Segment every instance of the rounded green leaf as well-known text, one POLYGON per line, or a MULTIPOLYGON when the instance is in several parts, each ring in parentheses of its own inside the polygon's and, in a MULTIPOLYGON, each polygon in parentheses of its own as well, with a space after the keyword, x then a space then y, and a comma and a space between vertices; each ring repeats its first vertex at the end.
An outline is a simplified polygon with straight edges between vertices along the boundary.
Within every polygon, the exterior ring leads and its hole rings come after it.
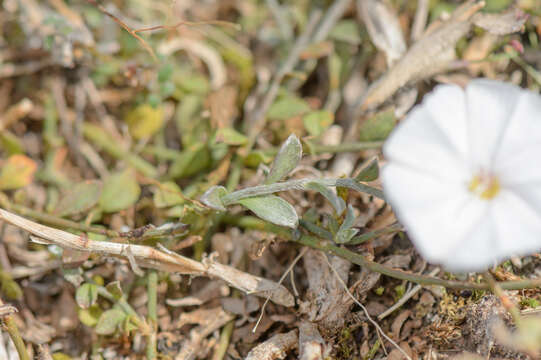
POLYGON ((81 308, 86 309, 90 307, 96 303, 98 296, 98 289, 97 285, 89 283, 84 283, 77 289, 75 298, 77 303, 81 308))
POLYGON ((139 185, 136 180, 135 172, 129 168, 124 171, 110 175, 104 182, 102 194, 99 199, 99 205, 104 212, 116 212, 127 208, 133 205, 138 200, 141 190, 139 185))
POLYGON ((298 226, 298 216, 293 206, 281 198, 273 195, 263 196, 242 199, 237 202, 249 209, 262 219, 277 225, 295 228, 298 226))
POLYGON ((114 333, 122 322, 126 317, 126 314, 122 310, 115 308, 113 308, 102 313, 99 319, 95 329, 96 333, 100 335, 110 335, 114 333))
POLYGON ((169 207, 182 204, 185 202, 180 188, 175 182, 164 182, 154 188, 154 194, 153 199, 154 205, 158 208, 162 208, 169 207))
POLYGON ((310 135, 315 136, 319 136, 333 123, 334 119, 334 114, 329 111, 325 110, 320 110, 311 112, 303 116, 303 123, 305 128, 310 135))
POLYGON ((90 180, 88 181, 84 181, 76 184, 65 192, 56 206, 53 212, 59 216, 64 216, 81 213, 96 205, 100 197, 102 189, 102 182, 94 180, 90 180))
POLYGON ((162 109, 158 107, 156 108, 148 104, 143 104, 138 106, 134 109, 127 113, 124 119, 128 125, 129 130, 131 134, 135 139, 139 139, 152 136, 162 127, 164 121, 162 109))

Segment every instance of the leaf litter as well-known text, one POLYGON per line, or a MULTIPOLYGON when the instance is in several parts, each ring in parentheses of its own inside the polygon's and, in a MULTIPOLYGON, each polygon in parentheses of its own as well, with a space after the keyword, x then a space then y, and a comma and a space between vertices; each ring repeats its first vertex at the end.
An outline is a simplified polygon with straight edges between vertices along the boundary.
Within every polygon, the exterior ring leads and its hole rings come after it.
POLYGON ((489 295, 477 274, 444 274, 417 255, 382 196, 379 175, 382 142, 413 105, 438 82, 464 84, 476 75, 499 79, 539 91, 540 6, 535 2, 487 1, 337 1, 330 3, 271 1, 204 2, 130 1, 125 2, 4 0, 0 9, 0 230, 0 288, 2 328, 0 358, 87 359, 294 359, 418 359, 477 358, 473 353, 511 359, 536 356, 540 324, 535 318, 541 299, 537 288, 540 262, 537 255, 509 261, 492 270, 495 277, 526 316, 530 337, 516 330, 495 296, 489 295))

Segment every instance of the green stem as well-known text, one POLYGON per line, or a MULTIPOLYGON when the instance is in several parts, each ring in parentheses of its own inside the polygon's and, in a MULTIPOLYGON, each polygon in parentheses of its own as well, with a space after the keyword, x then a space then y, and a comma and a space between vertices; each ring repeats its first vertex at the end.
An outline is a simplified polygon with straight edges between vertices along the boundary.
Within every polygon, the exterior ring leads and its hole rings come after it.
POLYGON ((130 318, 133 322, 139 329, 144 336, 149 336, 152 332, 148 324, 146 324, 144 320, 142 320, 135 310, 131 306, 123 297, 118 299, 112 294, 103 286, 98 285, 97 290, 98 288, 98 294, 112 302, 118 304, 124 312, 130 316, 130 318))
MULTIPOLYGON (((7 315, 3 317, 3 321, 5 328, 13 342, 14 345, 19 356, 20 360, 30 360, 30 357, 27 352, 26 347, 15 322, 11 315, 7 315)), ((0 306, 4 304, 0 299, 0 306)))
MULTIPOLYGON (((393 269, 370 260, 359 254, 349 250, 344 247, 337 246, 329 241, 320 239, 309 235, 302 235, 298 239, 293 237, 290 230, 276 225, 270 224, 258 218, 250 216, 245 216, 241 217, 235 216, 227 215, 223 217, 226 223, 244 228, 272 232, 288 240, 341 257, 353 263, 366 268, 372 271, 398 279, 404 280, 423 285, 436 285, 454 289, 490 290, 490 284, 484 283, 479 283, 447 280, 425 275, 414 274, 399 270, 393 269)), ((536 288, 541 286, 541 279, 525 279, 527 280, 507 281, 496 283, 500 288, 506 290, 517 290, 529 288, 536 288)))
POLYGON ((222 360, 225 356, 228 347, 230 342, 230 339, 234 329, 234 325, 235 321, 232 320, 226 324, 222 330, 220 337, 218 346, 216 350, 213 355, 212 360, 222 360))
POLYGON ((157 296, 158 274, 156 270, 150 270, 148 274, 147 284, 148 302, 148 316, 149 322, 151 326, 152 331, 147 338, 147 350, 146 348, 147 359, 151 360, 157 358, 156 329, 157 331, 157 296))
POLYGON ((364 192, 379 198, 383 198, 383 194, 381 190, 369 186, 358 182, 353 179, 343 178, 345 179, 338 178, 340 179, 325 178, 327 179, 299 179, 280 182, 276 183, 245 188, 228 194, 222 197, 221 200, 225 206, 233 204, 244 198, 267 195, 288 190, 305 190, 305 184, 312 182, 316 182, 322 185, 327 186, 346 187, 360 192, 364 192))

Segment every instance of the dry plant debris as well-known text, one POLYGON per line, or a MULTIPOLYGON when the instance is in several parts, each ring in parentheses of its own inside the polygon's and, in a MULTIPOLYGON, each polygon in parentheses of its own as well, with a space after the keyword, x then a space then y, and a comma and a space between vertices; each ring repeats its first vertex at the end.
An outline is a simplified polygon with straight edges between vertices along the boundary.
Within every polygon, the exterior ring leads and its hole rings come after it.
POLYGON ((541 262, 539 255, 512 258, 483 275, 449 273, 420 257, 383 196, 378 168, 386 162, 380 149, 394 126, 440 82, 466 86, 474 77, 487 77, 539 92, 541 85, 541 2, 524 0, 457 1, 453 0, 218 1, 123 0, 119 1, 5 0, 0 1, 0 338, 0 359, 213 359, 436 359, 537 358, 540 350, 541 262))

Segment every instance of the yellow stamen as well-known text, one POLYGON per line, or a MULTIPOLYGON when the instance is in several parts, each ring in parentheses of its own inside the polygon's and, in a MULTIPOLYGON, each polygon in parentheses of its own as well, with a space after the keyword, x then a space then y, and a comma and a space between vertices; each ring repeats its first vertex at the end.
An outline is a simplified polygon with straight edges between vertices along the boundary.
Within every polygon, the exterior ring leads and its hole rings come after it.
POLYGON ((500 185, 499 181, 497 177, 490 175, 482 174, 474 176, 474 177, 469 184, 468 189, 482 199, 487 200, 494 198, 500 191, 500 185))

